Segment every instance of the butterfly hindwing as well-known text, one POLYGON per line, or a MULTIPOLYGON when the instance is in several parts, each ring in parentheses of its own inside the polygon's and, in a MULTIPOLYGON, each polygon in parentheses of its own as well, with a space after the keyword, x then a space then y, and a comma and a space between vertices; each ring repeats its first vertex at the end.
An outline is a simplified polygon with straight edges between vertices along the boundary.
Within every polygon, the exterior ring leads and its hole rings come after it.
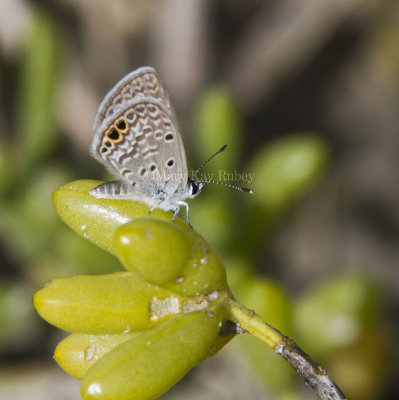
POLYGON ((147 67, 141 67, 130 73, 120 80, 111 90, 106 96, 99 107, 93 125, 93 132, 97 131, 101 124, 105 119, 116 115, 121 107, 128 102, 132 100, 136 100, 141 97, 150 97, 158 100, 167 108, 174 119, 176 119, 169 95, 158 74, 154 68, 146 66, 147 67))
MULTIPOLYGON (((157 98, 142 96, 138 96, 126 101, 110 116, 106 117, 98 127, 91 148, 92 154, 123 181, 129 184, 133 188, 124 192, 127 197, 145 200, 152 197, 161 190, 171 194, 185 186, 187 182, 187 169, 184 148, 178 127, 173 113, 157 98)), ((97 197, 115 197, 111 195, 113 189, 101 196, 96 192, 97 197)), ((121 194, 117 191, 114 196, 121 198, 121 194)))

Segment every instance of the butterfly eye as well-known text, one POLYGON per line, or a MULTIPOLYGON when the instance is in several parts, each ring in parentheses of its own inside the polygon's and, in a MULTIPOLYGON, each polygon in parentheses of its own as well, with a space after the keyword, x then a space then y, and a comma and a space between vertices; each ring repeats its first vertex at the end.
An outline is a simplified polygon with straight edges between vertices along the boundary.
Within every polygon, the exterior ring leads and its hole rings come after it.
POLYGON ((195 195, 198 191, 199 188, 198 187, 196 183, 194 182, 193 181, 192 188, 192 195, 195 195))

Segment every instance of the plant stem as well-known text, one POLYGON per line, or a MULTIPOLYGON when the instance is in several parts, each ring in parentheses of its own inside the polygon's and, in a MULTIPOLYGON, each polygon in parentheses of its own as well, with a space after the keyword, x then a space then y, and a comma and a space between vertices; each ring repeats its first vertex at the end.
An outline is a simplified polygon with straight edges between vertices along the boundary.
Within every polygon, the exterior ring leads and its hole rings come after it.
POLYGON ((251 334, 259 339, 270 347, 290 364, 305 381, 317 394, 321 400, 346 400, 345 396, 329 375, 325 369, 315 362, 304 352, 299 348, 293 340, 285 336, 279 331, 263 321, 254 311, 248 309, 232 298, 228 298, 226 301, 230 315, 231 320, 239 326, 239 331, 251 334))
POLYGON ((263 321, 254 311, 248 309, 232 298, 225 299, 229 304, 229 309, 232 321, 238 324, 240 328, 256 337, 265 343, 274 350, 279 343, 285 337, 279 331, 263 321))

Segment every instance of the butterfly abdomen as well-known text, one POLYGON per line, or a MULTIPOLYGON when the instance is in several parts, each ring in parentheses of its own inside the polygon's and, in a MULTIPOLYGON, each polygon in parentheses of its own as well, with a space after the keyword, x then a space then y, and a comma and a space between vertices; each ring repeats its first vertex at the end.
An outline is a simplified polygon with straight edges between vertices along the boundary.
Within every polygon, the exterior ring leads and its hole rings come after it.
POLYGON ((130 184, 119 180, 115 181, 107 182, 92 188, 89 193, 93 196, 99 198, 118 198, 129 197, 129 195, 132 191, 135 185, 134 182, 130 184))

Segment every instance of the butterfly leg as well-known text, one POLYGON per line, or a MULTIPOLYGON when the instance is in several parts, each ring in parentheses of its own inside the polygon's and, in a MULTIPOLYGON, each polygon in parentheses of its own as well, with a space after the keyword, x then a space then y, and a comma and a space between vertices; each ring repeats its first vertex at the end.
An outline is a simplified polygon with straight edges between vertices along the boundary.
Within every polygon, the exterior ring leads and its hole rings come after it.
POLYGON ((151 207, 148 213, 147 216, 148 218, 152 212, 155 208, 156 207, 152 207, 152 209, 151 207))
POLYGON ((173 220, 172 218, 172 223, 174 223, 177 216, 180 210, 181 205, 177 205, 179 206, 174 210, 173 220))
POLYGON ((189 226, 189 227, 193 229, 193 227, 190 222, 189 215, 189 205, 185 202, 181 201, 177 204, 179 204, 179 210, 181 206, 185 206, 186 208, 186 215, 187 223, 189 226))

